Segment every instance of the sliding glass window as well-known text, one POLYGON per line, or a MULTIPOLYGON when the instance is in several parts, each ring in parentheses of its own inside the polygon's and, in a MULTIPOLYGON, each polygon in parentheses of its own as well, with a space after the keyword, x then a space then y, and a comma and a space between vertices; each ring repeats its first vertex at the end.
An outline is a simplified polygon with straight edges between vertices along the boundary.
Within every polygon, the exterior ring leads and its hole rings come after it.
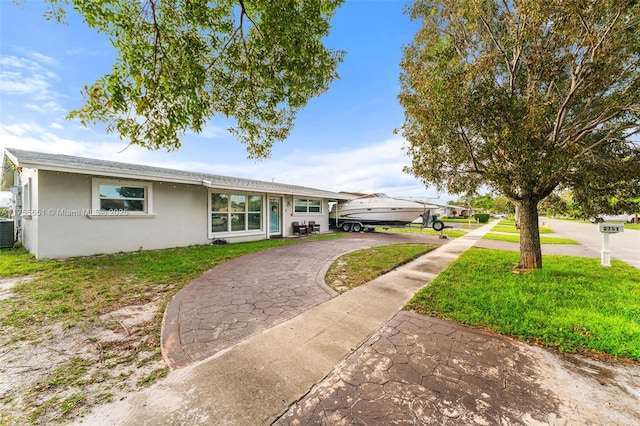
POLYGON ((263 199, 262 195, 231 193, 221 193, 211 192, 211 233, 232 232, 239 232, 262 229, 262 219, 263 199))
POLYGON ((294 199, 294 208, 296 213, 321 213, 321 204, 320 200, 310 199, 294 199))

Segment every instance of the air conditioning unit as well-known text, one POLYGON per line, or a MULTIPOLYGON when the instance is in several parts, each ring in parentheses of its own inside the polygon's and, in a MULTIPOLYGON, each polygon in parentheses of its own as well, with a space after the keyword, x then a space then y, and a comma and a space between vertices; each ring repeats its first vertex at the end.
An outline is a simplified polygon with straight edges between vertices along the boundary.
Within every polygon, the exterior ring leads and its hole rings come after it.
POLYGON ((15 235, 14 232, 14 221, 12 220, 0 219, 0 249, 9 248, 13 248, 15 235))

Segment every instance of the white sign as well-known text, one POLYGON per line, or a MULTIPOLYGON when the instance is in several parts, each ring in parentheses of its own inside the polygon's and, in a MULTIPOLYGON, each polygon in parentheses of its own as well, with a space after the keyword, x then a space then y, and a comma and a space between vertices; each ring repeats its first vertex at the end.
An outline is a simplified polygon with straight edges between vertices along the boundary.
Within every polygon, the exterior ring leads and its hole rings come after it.
POLYGON ((618 223, 620 224, 614 224, 600 223, 598 224, 599 228, 599 232, 604 233, 616 233, 623 232, 624 230, 624 224, 618 223))
POLYGON ((601 266, 611 266, 610 259, 610 255, 611 253, 609 245, 609 234, 619 233, 624 231, 624 224, 613 224, 599 223, 598 226, 599 230, 602 234, 601 266))

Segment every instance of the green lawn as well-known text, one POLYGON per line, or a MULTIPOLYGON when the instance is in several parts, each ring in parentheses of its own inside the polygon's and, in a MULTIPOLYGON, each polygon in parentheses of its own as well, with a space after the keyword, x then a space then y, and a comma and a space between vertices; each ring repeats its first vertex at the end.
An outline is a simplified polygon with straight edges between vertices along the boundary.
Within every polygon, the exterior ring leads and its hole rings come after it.
MULTIPOLYGON (((519 243, 520 241, 520 236, 516 234, 504 234, 489 232, 483 236, 483 239, 501 241, 519 243)), ((570 244, 577 245, 580 243, 571 239, 566 238, 554 237, 546 237, 542 236, 540 239, 542 244, 570 244)))
MULTIPOLYGON (((382 232, 405 233, 420 233, 428 235, 438 236, 442 234, 441 233, 430 228, 412 227, 400 227, 396 228, 375 228, 375 232, 382 232)), ((457 238, 466 234, 469 231, 462 229, 457 229, 445 228, 442 232, 448 237, 453 238, 457 238)))
MULTIPOLYGON (((512 223, 509 225, 505 225, 499 224, 493 227, 491 230, 493 232, 519 233, 520 229, 516 228, 514 224, 512 223)), ((549 228, 543 227, 539 227, 539 230, 540 234, 553 234, 554 232, 549 228)))
POLYGON ((460 219, 447 218, 439 219, 441 218, 437 219, 440 220, 446 224, 447 223, 458 223, 476 225, 480 226, 485 224, 479 222, 474 218, 469 219, 459 218, 460 219))
POLYGON ((544 345, 571 352, 602 352, 615 356, 640 360, 640 271, 619 261, 612 261, 612 268, 601 267, 599 259, 544 255, 543 269, 523 274, 514 274, 512 268, 518 262, 519 254, 505 251, 471 248, 429 285, 416 294, 406 307, 419 313, 493 330, 498 333, 513 336, 527 342, 544 345))
MULTIPOLYGON (((301 239, 279 239, 221 245, 211 245, 74 258, 62 261, 52 260, 37 260, 23 249, 0 250, 0 279, 32 274, 37 277, 34 281, 17 285, 11 290, 17 294, 15 298, 0 301, 0 325, 7 325, 20 328, 23 333, 38 332, 37 325, 50 321, 75 322, 90 321, 97 316, 124 306, 146 304, 152 299, 160 298, 167 301, 182 287, 206 271, 233 258, 278 246, 294 244, 308 240, 341 237, 348 234, 337 233, 308 237, 301 239)), ((159 331, 160 322, 158 318, 157 327, 159 331)))
POLYGON ((367 249, 354 251, 343 256, 332 264, 325 277, 325 282, 340 294, 371 280, 395 268, 400 265, 408 262, 427 252, 436 248, 438 246, 422 244, 396 244, 386 246, 374 247, 367 249))

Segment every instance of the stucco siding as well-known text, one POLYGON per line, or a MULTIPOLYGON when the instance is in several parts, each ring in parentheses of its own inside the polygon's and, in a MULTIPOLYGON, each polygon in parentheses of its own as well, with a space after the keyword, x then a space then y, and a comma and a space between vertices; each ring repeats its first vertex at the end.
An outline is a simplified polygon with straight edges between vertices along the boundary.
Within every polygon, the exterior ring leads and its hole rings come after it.
POLYGON ((293 199, 297 197, 287 196, 285 201, 284 214, 284 236, 293 236, 292 222, 297 222, 301 224, 307 223, 314 221, 320 225, 320 233, 329 232, 328 208, 328 200, 321 200, 321 213, 298 213, 294 211, 293 199))
POLYGON ((18 208, 18 213, 21 217, 20 241, 25 247, 37 257, 38 255, 38 236, 39 222, 41 218, 40 213, 38 191, 39 183, 37 170, 27 169, 21 173, 19 181, 22 189, 20 196, 22 205, 18 208))
POLYGON ((105 218, 86 215, 92 209, 92 176, 64 173, 40 172, 39 187, 39 208, 46 213, 39 217, 37 257, 60 257, 122 252, 184 246, 208 243, 207 228, 207 189, 201 186, 153 182, 152 187, 152 214, 148 216, 109 216, 105 218))

